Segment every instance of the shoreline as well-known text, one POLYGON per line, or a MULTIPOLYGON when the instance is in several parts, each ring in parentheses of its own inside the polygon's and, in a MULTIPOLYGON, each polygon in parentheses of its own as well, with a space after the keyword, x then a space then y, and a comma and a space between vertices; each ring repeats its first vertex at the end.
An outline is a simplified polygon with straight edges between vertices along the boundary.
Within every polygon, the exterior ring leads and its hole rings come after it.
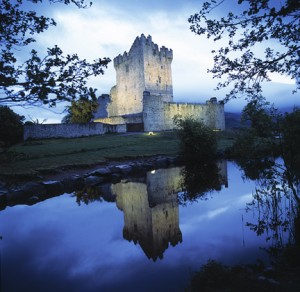
POLYGON ((9 206, 13 206, 17 204, 22 204, 31 205, 48 198, 60 195, 64 193, 69 193, 86 188, 110 182, 117 182, 129 176, 140 176, 149 171, 160 168, 166 168, 174 166, 180 166, 181 163, 179 157, 169 156, 157 155, 145 158, 125 159, 107 161, 106 163, 92 165, 88 167, 65 167, 53 170, 53 173, 41 174, 33 178, 14 179, 10 182, 4 182, 2 177, 0 180, 0 211, 9 206))

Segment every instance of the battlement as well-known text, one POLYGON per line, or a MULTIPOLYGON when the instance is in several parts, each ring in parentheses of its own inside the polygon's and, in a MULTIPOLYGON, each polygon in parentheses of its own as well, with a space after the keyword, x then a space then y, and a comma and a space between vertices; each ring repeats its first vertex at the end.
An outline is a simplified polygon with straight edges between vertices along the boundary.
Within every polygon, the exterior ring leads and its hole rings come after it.
POLYGON ((129 62, 131 58, 132 58, 138 54, 142 54, 146 51, 151 52, 154 56, 157 55, 162 58, 166 58, 170 60, 170 62, 173 58, 173 50, 169 49, 164 46, 163 45, 160 49, 152 40, 152 36, 148 35, 147 39, 143 33, 140 37, 136 37, 136 38, 128 53, 125 51, 122 56, 120 53, 118 56, 114 58, 114 67, 116 67, 122 63, 127 62, 129 62))

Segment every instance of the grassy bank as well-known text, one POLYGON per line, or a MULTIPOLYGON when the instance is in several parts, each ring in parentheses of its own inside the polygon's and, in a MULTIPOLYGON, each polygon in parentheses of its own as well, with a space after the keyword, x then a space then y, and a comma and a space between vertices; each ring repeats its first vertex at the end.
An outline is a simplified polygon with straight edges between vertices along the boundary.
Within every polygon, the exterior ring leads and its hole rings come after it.
MULTIPOLYGON (((71 139, 53 139, 28 141, 14 146, 9 149, 8 154, 0 153, 0 175, 32 175, 41 172, 45 172, 64 167, 71 167, 88 166, 107 162, 109 160, 133 159, 140 157, 147 157, 157 155, 166 155, 175 156, 178 152, 178 139, 175 132, 165 132, 152 135, 144 133, 125 135, 119 135, 115 134, 71 139)), ((220 150, 228 147, 231 143, 230 135, 224 133, 222 134, 218 133, 219 137, 219 144, 220 150)))
POLYGON ((2 153, 0 157, 1 161, 0 168, 0 174, 9 175, 32 174, 61 167, 66 167, 87 166, 106 162, 107 160, 128 158, 145 157, 156 155, 176 155, 178 148, 178 141, 175 133, 169 132, 164 133, 159 133, 151 136, 145 133, 128 135, 108 135, 68 139, 53 139, 28 141, 14 146, 10 148, 7 154, 2 153))

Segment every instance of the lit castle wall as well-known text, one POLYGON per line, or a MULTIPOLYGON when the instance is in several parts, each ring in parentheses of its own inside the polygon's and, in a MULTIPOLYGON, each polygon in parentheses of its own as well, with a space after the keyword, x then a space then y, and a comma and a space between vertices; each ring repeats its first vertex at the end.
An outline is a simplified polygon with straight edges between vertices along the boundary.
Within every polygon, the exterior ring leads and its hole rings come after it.
POLYGON ((179 103, 173 102, 173 91, 171 65, 173 58, 173 51, 164 47, 159 48, 158 45, 153 43, 151 36, 145 37, 142 33, 141 37, 136 38, 128 53, 126 52, 122 55, 117 56, 114 60, 114 65, 116 72, 116 85, 111 89, 110 94, 103 94, 98 98, 99 106, 93 121, 100 123, 95 126, 90 123, 84 124, 63 124, 29 125, 24 125, 24 140, 31 139, 57 138, 62 137, 68 138, 75 137, 98 135, 110 132, 122 133, 128 131, 161 131, 174 129, 174 124, 173 120, 176 115, 180 115, 182 118, 191 117, 204 123, 214 129, 225 130, 225 123, 224 104, 221 102, 217 102, 216 98, 212 98, 204 104, 196 103, 179 103))
POLYGON ((147 173, 146 182, 123 182, 112 185, 112 193, 116 195, 116 200, 118 208, 124 212, 124 223, 123 234, 124 238, 135 243, 140 245, 149 259, 153 259, 154 261, 158 258, 162 258, 164 252, 170 245, 175 246, 182 241, 182 234, 179 227, 179 215, 177 198, 177 194, 181 187, 180 180, 180 168, 175 168, 171 169, 160 169, 153 173, 147 173))
POLYGON ((114 65, 116 72, 116 84, 111 90, 110 95, 102 95, 99 99, 99 109, 95 116, 95 122, 102 122, 110 124, 141 124, 144 131, 155 131, 170 130, 174 128, 173 117, 180 114, 183 118, 192 117, 203 122, 212 128, 224 130, 225 126, 224 104, 219 102, 214 98, 204 104, 196 103, 177 103, 173 102, 173 91, 171 65, 173 58, 173 51, 164 47, 159 48, 158 45, 153 43, 151 36, 145 37, 142 33, 141 37, 137 37, 134 42, 128 53, 126 52, 122 55, 117 56, 114 60, 114 65))
POLYGON ((129 52, 118 56, 114 60, 114 67, 116 71, 116 77, 117 85, 113 87, 110 94, 111 96, 111 102, 108 110, 109 116, 119 116, 140 113, 143 111, 143 91, 148 90, 161 95, 164 101, 172 101, 173 90, 172 89, 171 68, 171 64, 173 56, 172 50, 168 50, 163 46, 160 50, 157 45, 153 43, 149 35, 146 39, 143 34, 140 38, 136 38, 129 52))

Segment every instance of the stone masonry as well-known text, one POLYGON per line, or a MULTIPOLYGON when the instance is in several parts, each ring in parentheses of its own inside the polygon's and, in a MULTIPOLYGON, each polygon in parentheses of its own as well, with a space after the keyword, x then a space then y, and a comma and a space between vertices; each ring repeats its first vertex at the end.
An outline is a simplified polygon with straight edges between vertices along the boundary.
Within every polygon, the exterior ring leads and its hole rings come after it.
POLYGON ((159 48, 157 44, 153 43, 151 36, 145 37, 142 33, 141 37, 136 38, 128 53, 126 52, 122 55, 117 56, 114 60, 114 67, 116 71, 116 78, 117 84, 110 90, 110 95, 104 94, 99 99, 99 109, 95 116, 94 121, 112 124, 126 123, 127 125, 132 124, 141 124, 144 131, 161 131, 174 129, 174 125, 173 120, 174 116, 179 115, 183 118, 188 117, 192 117, 197 120, 202 121, 213 129, 224 130, 225 126, 224 104, 221 102, 217 102, 216 98, 212 98, 204 104, 198 103, 177 103, 173 102, 173 91, 171 65, 173 58, 173 51, 164 47, 159 48))

